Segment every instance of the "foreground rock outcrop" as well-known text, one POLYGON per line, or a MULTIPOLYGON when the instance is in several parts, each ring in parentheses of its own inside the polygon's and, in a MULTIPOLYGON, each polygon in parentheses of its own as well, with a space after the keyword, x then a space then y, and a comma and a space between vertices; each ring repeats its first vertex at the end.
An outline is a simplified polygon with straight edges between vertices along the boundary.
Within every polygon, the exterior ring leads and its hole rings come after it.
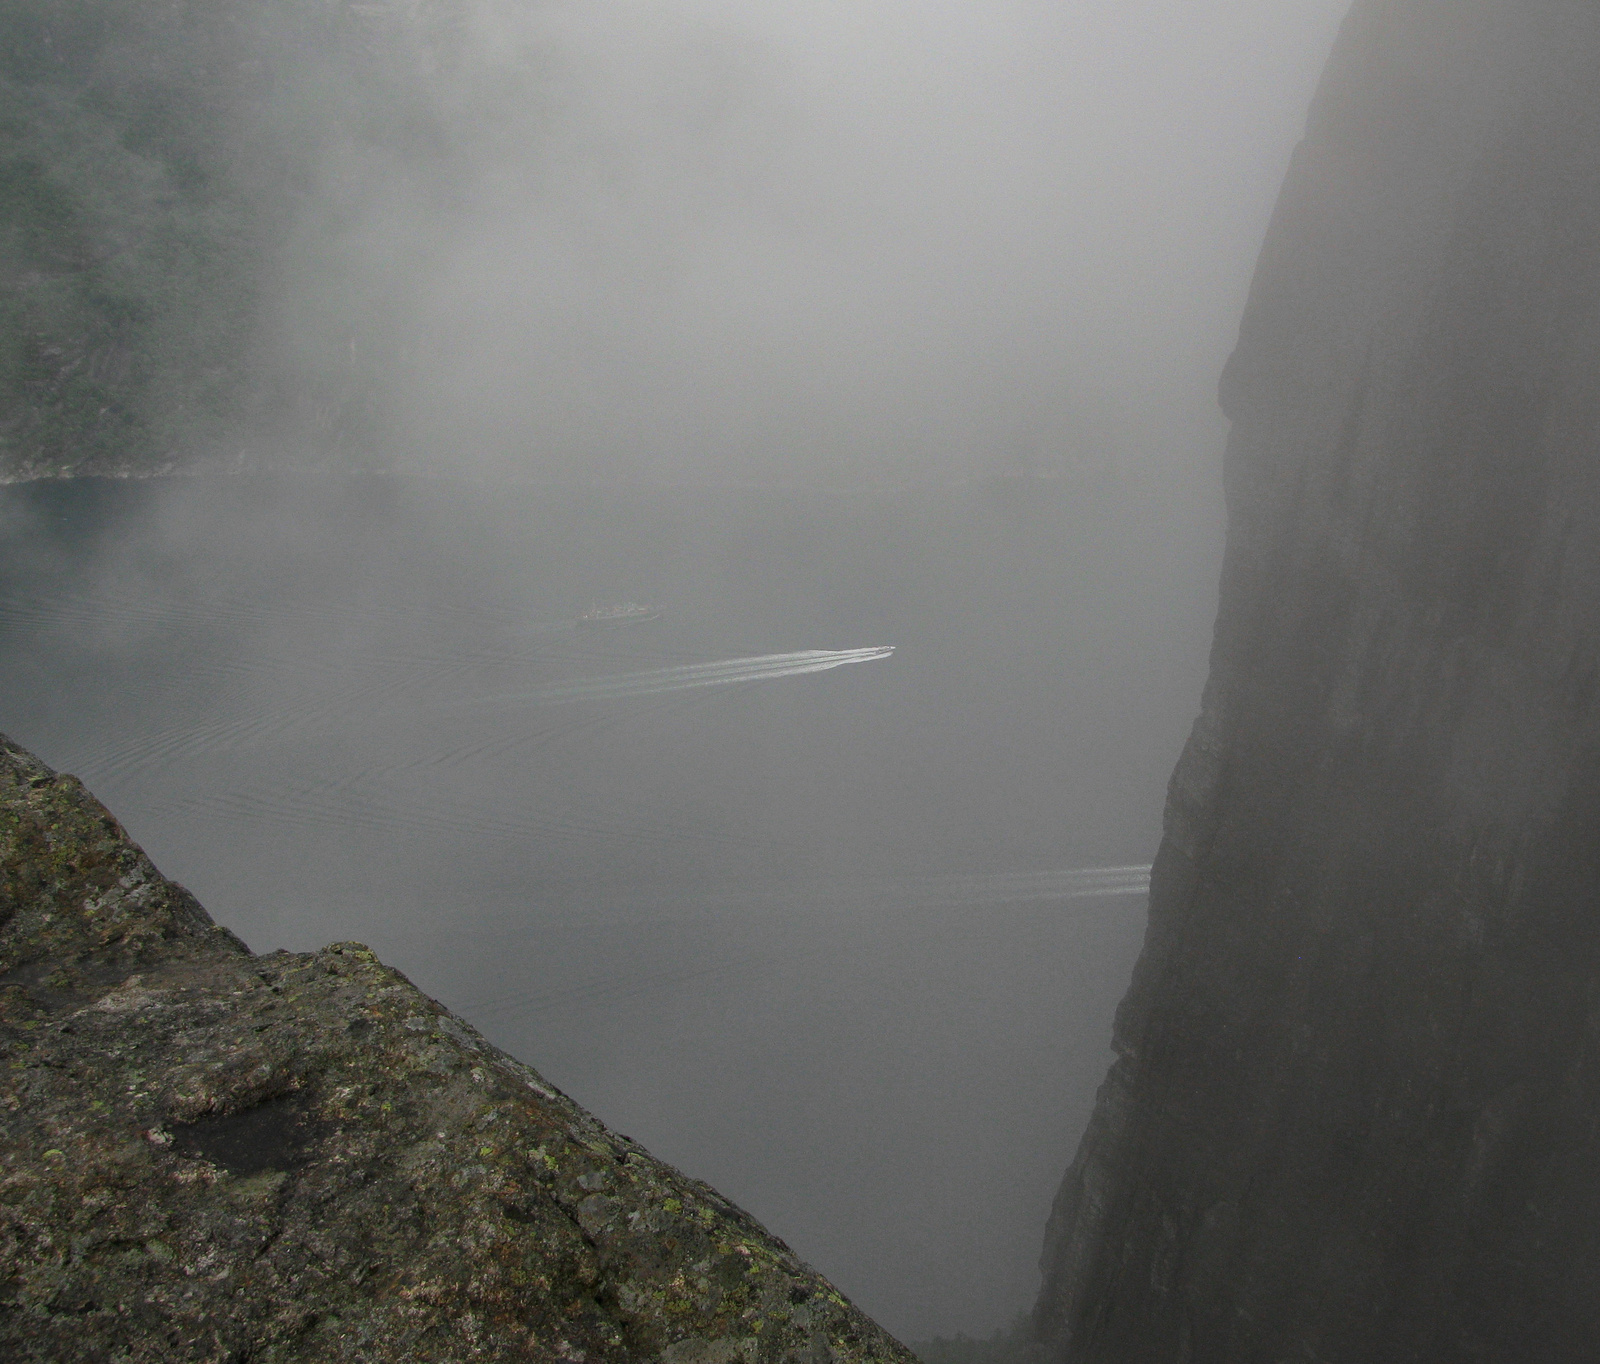
POLYGON ((83 787, 0 738, 0 1357, 35 1361, 281 1361, 628 1360, 909 1364, 912 1357, 738 1208, 611 1131, 352 942, 311 954, 254 955, 157 870, 83 787))
POLYGON ((1116 1025, 1118 1058, 1048 1228, 1036 1325, 1051 1357, 1076 1361, 1588 1362, 1600 1353, 1600 476, 1600 7, 1571 0, 1359 0, 1343 32, 1272 227, 1222 398, 1234 425, 1226 472, 1231 524, 1211 676, 1200 719, 1172 783, 1145 953, 1116 1025))

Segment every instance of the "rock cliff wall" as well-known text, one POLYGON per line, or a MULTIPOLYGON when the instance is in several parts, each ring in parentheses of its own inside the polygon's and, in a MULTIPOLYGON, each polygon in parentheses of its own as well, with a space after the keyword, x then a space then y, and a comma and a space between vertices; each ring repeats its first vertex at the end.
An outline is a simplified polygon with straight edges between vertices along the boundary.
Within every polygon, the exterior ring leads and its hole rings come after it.
POLYGON ((1571 0, 1359 0, 1342 33, 1274 219, 1222 396, 1234 427, 1225 474, 1231 521, 1210 680, 1194 733, 1172 781, 1145 951, 1116 1027, 1117 1060, 1049 1222, 1036 1324, 1053 1358, 1075 1361, 1360 1361, 1580 1361, 1600 1350, 1600 660, 1600 7, 1571 0))
POLYGON ((53 773, 0 736, 0 1358, 53 1364, 168 1361, 573 1361, 661 1360, 663 1364, 914 1364, 911 1356, 736 1206, 614 1133, 352 942, 311 954, 254 956, 179 887, 165 880, 77 780, 53 773))

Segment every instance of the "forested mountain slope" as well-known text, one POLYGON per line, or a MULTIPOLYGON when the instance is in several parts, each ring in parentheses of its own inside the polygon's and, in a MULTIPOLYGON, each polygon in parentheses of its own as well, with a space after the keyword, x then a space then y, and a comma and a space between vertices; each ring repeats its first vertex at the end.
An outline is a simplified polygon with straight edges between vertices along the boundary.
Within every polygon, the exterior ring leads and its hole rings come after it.
MULTIPOLYGON (((15 0, 0 11, 0 478, 72 472, 147 473, 180 466, 238 467, 269 449, 278 461, 305 452, 356 460, 385 441, 372 386, 403 345, 393 279, 427 255, 426 231, 375 250, 372 227, 403 202, 406 222, 447 224, 468 151, 448 133, 450 104, 472 85, 458 79, 469 43, 464 12, 454 5, 258 0, 166 4, 148 0, 15 0), (390 272, 380 288, 367 262, 390 272)), ((471 98, 496 98, 481 82, 471 98)))

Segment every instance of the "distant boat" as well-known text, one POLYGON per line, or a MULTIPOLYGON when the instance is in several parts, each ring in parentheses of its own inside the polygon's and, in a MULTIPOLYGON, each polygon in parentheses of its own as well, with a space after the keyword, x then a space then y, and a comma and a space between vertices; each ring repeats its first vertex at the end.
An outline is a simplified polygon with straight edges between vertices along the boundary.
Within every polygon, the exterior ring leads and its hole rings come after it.
POLYGON ((603 607, 594 607, 578 616, 576 623, 579 627, 610 627, 630 625, 658 619, 662 613, 660 608, 631 602, 603 607))

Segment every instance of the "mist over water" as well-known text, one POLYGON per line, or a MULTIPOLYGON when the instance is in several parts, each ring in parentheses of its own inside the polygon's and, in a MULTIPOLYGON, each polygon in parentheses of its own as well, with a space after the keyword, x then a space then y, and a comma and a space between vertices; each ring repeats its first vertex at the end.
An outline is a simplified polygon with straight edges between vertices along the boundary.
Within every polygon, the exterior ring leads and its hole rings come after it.
POLYGON ((315 148, 286 241, 266 268, 254 363, 294 398, 268 425, 181 455, 237 475, 0 488, 0 728, 91 785, 153 857, 259 952, 358 938, 609 1122, 746 1206, 897 1335, 987 1334, 1032 1301, 1043 1221, 1107 1065, 1110 1022, 1138 950, 1165 783, 1199 702, 1222 532, 1215 381, 1233 340, 1254 256, 1343 0, 903 3, 730 6, 722 0, 468 5, 419 113, 363 135, 336 80, 286 39, 251 147, 306 137, 315 148), (584 612, 634 602, 660 617, 610 629, 579 626, 584 612), (344 440, 357 407, 376 445, 344 440))
POLYGON ((471 487, 420 480, 182 480, 17 485, 0 500, 13 550, 0 580, 0 683, 11 734, 90 783, 158 862, 258 951, 358 938, 614 1124, 750 1208, 889 1325, 909 1335, 994 1328, 1030 1299, 1041 1222, 1105 1064, 1110 1018, 1143 932, 1143 896, 1166 775, 1185 734, 1203 669, 1217 542, 1216 518, 1122 480, 1021 480, 885 493, 471 487), (605 629, 577 623, 598 602, 659 607, 660 619, 605 629))
POLYGON ((362 459, 387 467, 587 480, 878 481, 1131 466, 1150 478, 1205 478, 1223 433, 1214 386, 1235 334, 1253 261, 1344 0, 1123 0, 737 5, 721 0, 562 0, 534 7, 483 0, 432 77, 430 153, 332 138, 316 166, 301 228, 277 266, 265 353, 336 406, 356 391, 389 435, 362 459))

